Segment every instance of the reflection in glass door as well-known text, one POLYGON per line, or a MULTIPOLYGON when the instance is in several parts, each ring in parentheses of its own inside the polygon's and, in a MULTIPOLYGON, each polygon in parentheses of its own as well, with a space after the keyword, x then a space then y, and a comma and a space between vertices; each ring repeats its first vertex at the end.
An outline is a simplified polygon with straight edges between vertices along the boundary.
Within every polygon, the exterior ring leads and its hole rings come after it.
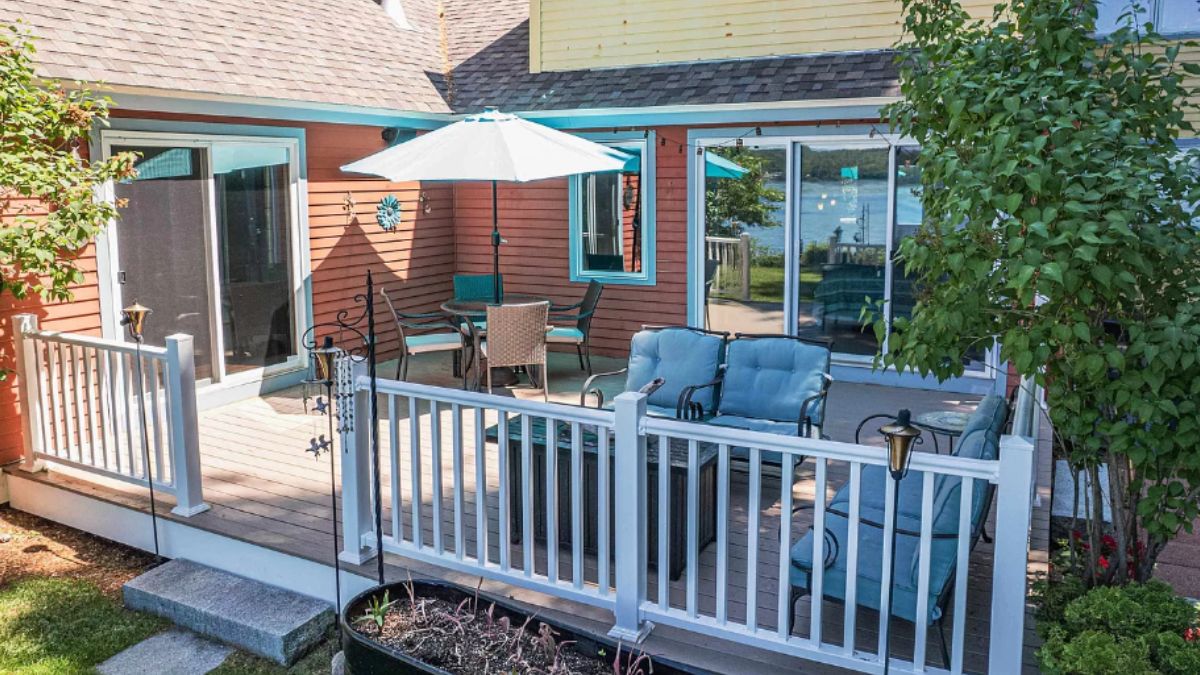
POLYGON ((832 339, 837 353, 870 356, 879 348, 872 329, 863 327, 862 314, 865 305, 885 299, 889 198, 889 150, 887 146, 866 148, 861 143, 800 145, 799 216, 799 261, 797 334, 808 337, 832 339))
POLYGON ((153 309, 153 317, 146 323, 146 344, 163 345, 168 334, 181 333, 192 335, 197 379, 211 378, 213 374, 213 352, 205 213, 206 193, 205 153, 200 148, 139 145, 122 145, 112 147, 112 152, 139 152, 137 178, 114 185, 115 199, 127 201, 120 211, 120 222, 116 230, 118 245, 116 280, 120 297, 125 305, 136 301, 153 309))
POLYGON ((788 266, 787 261, 789 231, 787 213, 788 148, 784 145, 748 145, 716 148, 709 151, 705 163, 705 224, 704 299, 707 327, 730 332, 777 333, 784 330, 788 266))
POLYGON ((226 372, 235 373, 280 363, 295 353, 293 334, 294 312, 291 301, 289 165, 287 149, 283 147, 233 144, 223 144, 213 147, 214 180, 217 223, 223 340, 226 372))
POLYGON ((198 379, 216 380, 285 363, 297 357, 297 278, 293 231, 295 223, 294 144, 289 141, 218 139, 120 132, 121 141, 105 145, 109 154, 126 151, 138 152, 136 179, 112 186, 114 198, 127 200, 109 238, 114 316, 122 305, 137 300, 155 312, 147 325, 147 343, 161 345, 170 333, 193 335, 198 379))

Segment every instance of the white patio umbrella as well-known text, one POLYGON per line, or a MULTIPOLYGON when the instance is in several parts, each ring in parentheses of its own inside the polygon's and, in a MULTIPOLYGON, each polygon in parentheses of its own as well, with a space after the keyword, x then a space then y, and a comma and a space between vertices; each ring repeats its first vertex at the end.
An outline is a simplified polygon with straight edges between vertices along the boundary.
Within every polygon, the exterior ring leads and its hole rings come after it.
POLYGON ((500 302, 499 277, 499 247, 502 242, 498 226, 497 182, 526 182, 578 174, 619 171, 631 160, 630 156, 618 150, 489 108, 483 112, 417 137, 341 167, 342 171, 380 176, 394 182, 415 181, 490 181, 492 185, 493 219, 492 239, 494 276, 494 301, 500 302))

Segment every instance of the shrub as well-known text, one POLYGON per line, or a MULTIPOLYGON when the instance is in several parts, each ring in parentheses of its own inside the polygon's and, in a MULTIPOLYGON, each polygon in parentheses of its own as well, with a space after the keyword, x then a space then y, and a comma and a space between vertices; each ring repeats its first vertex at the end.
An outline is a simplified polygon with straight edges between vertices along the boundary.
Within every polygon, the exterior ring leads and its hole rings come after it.
POLYGON ((1098 587, 1086 592, 1083 581, 1072 574, 1052 584, 1040 583, 1034 592, 1038 603, 1038 629, 1045 642, 1038 652, 1039 663, 1046 673, 1068 675, 1163 673, 1167 675, 1189 675, 1200 672, 1200 642, 1195 641, 1197 634, 1197 608, 1190 602, 1175 595, 1169 585, 1156 581, 1119 587, 1098 587))

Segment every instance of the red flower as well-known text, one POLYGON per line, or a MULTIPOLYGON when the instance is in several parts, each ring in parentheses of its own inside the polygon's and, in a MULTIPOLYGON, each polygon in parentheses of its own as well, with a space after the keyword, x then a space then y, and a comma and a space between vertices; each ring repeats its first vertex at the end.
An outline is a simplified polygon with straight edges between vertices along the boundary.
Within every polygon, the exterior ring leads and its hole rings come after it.
POLYGON ((1117 548, 1117 543, 1115 539, 1110 535, 1104 535, 1102 538, 1102 542, 1103 546, 1111 550, 1117 548))
POLYGON ((1098 562, 1101 568, 1107 570, 1110 565, 1108 558, 1105 556, 1100 556, 1098 562))
POLYGON ((1194 628, 1186 628, 1183 634, 1184 639, 1189 642, 1195 642, 1200 636, 1200 629, 1194 628))

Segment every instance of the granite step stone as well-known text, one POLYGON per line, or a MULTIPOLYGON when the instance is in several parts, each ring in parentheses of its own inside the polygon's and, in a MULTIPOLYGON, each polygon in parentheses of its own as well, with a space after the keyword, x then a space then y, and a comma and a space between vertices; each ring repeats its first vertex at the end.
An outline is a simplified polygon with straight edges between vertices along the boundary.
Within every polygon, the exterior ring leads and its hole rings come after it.
POLYGON ((284 665, 290 665, 321 640, 334 622, 332 604, 290 591, 182 559, 176 559, 157 567, 126 583, 123 588, 124 603, 128 608, 163 616, 180 626, 284 665))
POLYGON ((173 629, 147 639, 128 648, 100 664, 96 670, 99 675, 144 675, 148 673, 156 673, 164 675, 204 675, 220 666, 233 651, 231 647, 202 638, 192 633, 173 629))

